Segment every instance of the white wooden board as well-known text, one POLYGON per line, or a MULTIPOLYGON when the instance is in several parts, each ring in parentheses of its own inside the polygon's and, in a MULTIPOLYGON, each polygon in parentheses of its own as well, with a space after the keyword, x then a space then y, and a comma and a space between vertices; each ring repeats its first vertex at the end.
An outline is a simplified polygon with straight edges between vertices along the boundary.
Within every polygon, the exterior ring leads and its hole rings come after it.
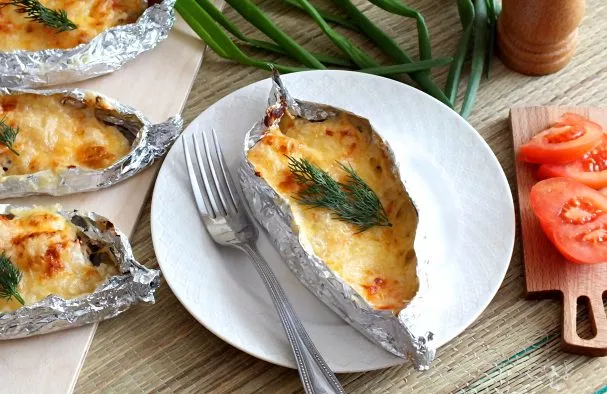
MULTIPOLYGON (((75 86, 98 91, 139 109, 153 122, 160 122, 182 110, 202 60, 204 45, 179 17, 177 23, 167 39, 152 51, 142 55, 122 69, 110 75, 76 84, 75 86)), ((47 335, 19 340, 0 342, 0 392, 13 394, 28 393, 72 393, 80 370, 96 329, 96 324, 47 335)), ((112 220, 127 235, 131 235, 148 192, 152 185, 158 165, 122 183, 102 191, 75 195, 63 198, 39 197, 20 199, 10 199, 2 202, 47 205, 59 202, 64 208, 75 208, 98 212, 112 220)), ((150 313, 154 313, 153 306, 149 306, 150 313)))

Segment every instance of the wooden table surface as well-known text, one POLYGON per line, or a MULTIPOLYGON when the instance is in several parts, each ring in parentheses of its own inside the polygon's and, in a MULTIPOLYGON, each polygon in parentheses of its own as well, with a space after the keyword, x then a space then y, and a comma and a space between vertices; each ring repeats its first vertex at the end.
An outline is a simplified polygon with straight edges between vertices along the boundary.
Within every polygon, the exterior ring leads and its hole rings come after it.
MULTIPOLYGON (((450 343, 441 348, 430 372, 418 373, 408 365, 372 372, 338 375, 348 393, 396 393, 413 392, 436 393, 464 392, 519 393, 607 393, 607 358, 591 358, 563 353, 559 347, 561 304, 555 300, 528 301, 523 298, 524 286, 520 236, 517 231, 517 240, 509 270, 497 295, 478 320, 450 343)), ((87 358, 76 388, 75 393, 298 393, 302 392, 297 372, 258 360, 228 345, 195 321, 180 304, 165 283, 159 291, 157 305, 136 307, 118 318, 101 324, 87 358)), ((607 4, 602 0, 587 0, 587 14, 581 24, 579 48, 571 64, 559 73, 541 78, 523 76, 510 71, 497 59, 492 61, 490 79, 482 81, 475 108, 469 120, 491 146, 503 167, 511 185, 515 184, 512 145, 508 119, 509 107, 517 105, 607 105, 607 4)), ((241 87, 269 76, 267 72, 227 62, 208 52, 188 102, 184 117, 189 121, 219 99, 241 87)), ((454 0, 411 0, 406 3, 421 10, 428 23, 435 55, 452 55, 461 31, 454 0)), ((268 0, 259 2, 280 25, 308 49, 334 54, 339 53, 308 17, 283 5, 281 1, 268 0)), ((412 54, 417 54, 415 23, 410 20, 388 14, 365 1, 359 0, 357 4, 412 54)), ((137 258, 151 265, 156 265, 150 232, 150 208, 149 199, 132 240, 137 258)), ((255 31, 229 8, 226 14, 248 33, 255 31)), ((432 72, 438 82, 444 83, 447 70, 443 67, 432 72)), ((371 49, 371 44, 359 38, 362 47, 371 49)), ((316 4, 330 5, 328 0, 318 0, 316 4)), ((371 52, 382 60, 381 55, 375 48, 371 52)))

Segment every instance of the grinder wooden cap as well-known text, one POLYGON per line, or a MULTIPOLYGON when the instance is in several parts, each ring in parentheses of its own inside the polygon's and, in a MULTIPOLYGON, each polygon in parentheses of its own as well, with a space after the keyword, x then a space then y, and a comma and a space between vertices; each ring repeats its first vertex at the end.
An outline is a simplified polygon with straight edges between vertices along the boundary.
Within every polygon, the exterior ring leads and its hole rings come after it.
POLYGON ((578 30, 578 26, 584 14, 585 0, 503 0, 502 9, 498 23, 498 43, 500 51, 500 56, 505 65, 514 70, 524 74, 533 75, 543 75, 553 73, 561 69, 569 63, 576 49, 578 30))

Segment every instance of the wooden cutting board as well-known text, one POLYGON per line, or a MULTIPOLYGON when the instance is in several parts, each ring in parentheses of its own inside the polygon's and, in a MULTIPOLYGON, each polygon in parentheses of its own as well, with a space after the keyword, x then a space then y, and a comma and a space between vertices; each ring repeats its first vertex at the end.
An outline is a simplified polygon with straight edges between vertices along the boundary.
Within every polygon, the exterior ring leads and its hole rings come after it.
MULTIPOLYGON (((544 234, 530 207, 529 194, 532 185, 536 182, 532 175, 531 166, 515 159, 518 188, 527 295, 531 298, 541 298, 551 296, 561 297, 563 301, 562 347, 565 351, 592 356, 607 356, 607 317, 602 297, 607 297, 607 263, 588 265, 570 263, 557 251, 544 234), (588 306, 588 314, 595 336, 591 339, 580 338, 577 333, 577 302, 580 297, 588 306)), ((511 109, 514 152, 518 152, 519 147, 540 131, 545 129, 565 112, 572 112, 580 114, 602 125, 607 131, 607 108, 555 107, 523 107, 511 109)))
MULTIPOLYGON (((154 123, 161 122, 171 116, 181 112, 201 64, 204 45, 179 17, 176 25, 167 39, 152 51, 142 55, 122 69, 110 75, 79 83, 74 86, 98 91, 139 109, 154 123)), ((28 393, 72 393, 79 372, 97 327, 97 324, 32 338, 0 342, 0 392, 13 394, 28 393)), ((132 235, 139 214, 154 180, 159 164, 124 182, 105 190, 60 198, 42 197, 3 200, 2 203, 37 204, 45 205, 59 203, 66 208, 75 208, 98 212, 112 220, 127 235, 132 235)), ((154 307, 149 305, 149 313, 155 313, 154 307)))

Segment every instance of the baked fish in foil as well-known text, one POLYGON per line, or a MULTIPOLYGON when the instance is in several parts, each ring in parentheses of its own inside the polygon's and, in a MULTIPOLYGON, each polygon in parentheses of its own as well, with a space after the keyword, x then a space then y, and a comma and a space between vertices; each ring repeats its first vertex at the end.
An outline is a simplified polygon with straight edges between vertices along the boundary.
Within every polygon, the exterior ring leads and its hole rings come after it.
POLYGON ((0 339, 11 339, 37 335, 97 322, 114 317, 138 302, 154 303, 154 293, 160 283, 160 271, 146 268, 134 259, 128 239, 107 219, 97 214, 77 211, 61 211, 59 207, 22 207, 14 205, 0 204, 0 257, 3 267, 0 274, 6 275, 6 261, 19 269, 21 277, 16 288, 24 305, 15 296, 7 297, 5 291, 0 302, 0 339))
POLYGON ((415 325, 416 317, 425 312, 423 302, 428 284, 426 269, 430 258, 422 209, 411 198, 390 147, 372 127, 367 119, 331 106, 292 99, 275 72, 269 103, 264 119, 247 132, 244 144, 244 160, 238 170, 241 186, 254 216, 267 232, 273 244, 289 267, 307 288, 341 317, 369 339, 395 355, 411 360, 416 369, 423 370, 428 368, 435 355, 430 328, 415 325), (344 186, 361 179, 375 194, 385 217, 371 226, 356 225, 327 208, 326 201, 319 204, 304 202, 307 194, 299 194, 313 183, 309 177, 323 177, 319 172, 305 174, 304 165, 314 166, 344 186))
POLYGON ((0 28, 0 86, 7 87, 31 88, 63 84, 84 80, 113 72, 142 53, 151 50, 160 42, 166 38, 175 21, 174 0, 153 1, 149 0, 116 0, 104 2, 56 0, 48 6, 54 9, 64 9, 77 26, 76 30, 59 32, 28 19, 7 1, 0 1, 0 25, 7 25, 9 30, 4 32, 0 28))
POLYGON ((183 122, 179 114, 160 124, 153 124, 137 110, 98 93, 84 90, 33 90, 0 88, 0 127, 10 127, 16 134, 11 149, 0 143, 0 199, 43 194, 57 196, 106 188, 131 177, 144 169, 163 156, 182 130, 183 122))

